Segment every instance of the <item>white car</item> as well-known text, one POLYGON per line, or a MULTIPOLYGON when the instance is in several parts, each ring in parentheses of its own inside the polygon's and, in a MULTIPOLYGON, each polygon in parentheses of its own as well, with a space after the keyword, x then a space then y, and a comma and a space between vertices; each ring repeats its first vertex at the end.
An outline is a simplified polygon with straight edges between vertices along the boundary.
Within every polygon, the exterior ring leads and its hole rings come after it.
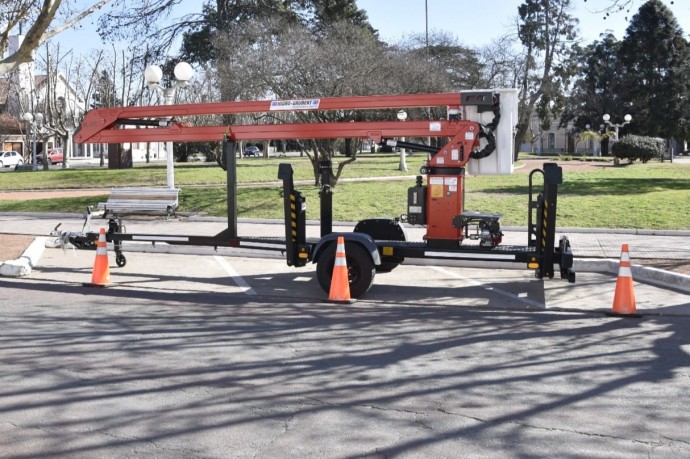
POLYGON ((20 154, 15 151, 2 151, 0 154, 0 168, 21 165, 24 163, 23 158, 20 154))

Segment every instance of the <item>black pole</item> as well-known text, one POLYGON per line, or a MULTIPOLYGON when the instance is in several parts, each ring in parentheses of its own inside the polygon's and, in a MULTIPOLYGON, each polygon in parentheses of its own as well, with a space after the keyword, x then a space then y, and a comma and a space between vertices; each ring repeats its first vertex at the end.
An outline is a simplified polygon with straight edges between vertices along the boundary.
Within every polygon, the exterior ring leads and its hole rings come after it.
POLYGON ((319 193, 320 199, 320 218, 321 238, 331 233, 332 233, 332 222, 333 218, 332 207, 332 196, 333 192, 331 186, 331 160, 319 160, 318 164, 321 180, 321 189, 319 193))
POLYGON ((542 259, 540 265, 541 277, 553 278, 554 274, 553 265, 554 261, 556 221, 558 185, 562 184, 563 181, 562 168, 555 163, 545 163, 543 168, 544 172, 544 189, 543 193, 544 201, 542 211, 542 259))
POLYGON ((237 238, 237 185, 236 162, 237 141, 228 139, 226 135, 223 140, 223 156, 225 160, 227 179, 227 201, 228 223, 227 236, 233 238, 237 238))

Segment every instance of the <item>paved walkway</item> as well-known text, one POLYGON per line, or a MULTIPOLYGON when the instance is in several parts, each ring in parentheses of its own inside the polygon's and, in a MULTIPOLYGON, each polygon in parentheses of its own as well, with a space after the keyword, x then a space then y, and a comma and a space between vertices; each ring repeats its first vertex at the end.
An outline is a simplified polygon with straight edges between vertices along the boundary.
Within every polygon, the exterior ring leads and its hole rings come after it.
MULTIPOLYGON (((573 228, 560 228, 558 236, 567 235, 571 242, 576 257, 619 258, 622 243, 629 244, 632 258, 649 259, 690 260, 690 231, 642 230, 616 230, 573 228)), ((60 223, 60 230, 80 231, 84 221, 80 214, 40 213, 0 213, 0 233, 46 236, 60 223)), ((223 218, 201 217, 192 216, 169 220, 159 219, 126 219, 127 232, 133 233, 199 235, 215 235, 227 226, 227 220, 223 218)), ((238 234, 265 237, 283 237, 282 220, 260 220, 240 219, 238 234)), ((523 228, 507 226, 504 230, 504 245, 527 245, 527 231, 523 228)), ((410 240, 421 240, 424 233, 424 228, 411 227, 407 229, 410 240)), ((308 236, 319 237, 319 225, 312 221, 308 226, 308 236)), ((340 222, 335 224, 335 230, 351 231, 355 223, 340 222)), ((94 218, 92 227, 95 232, 100 224, 105 225, 108 221, 94 218)))
MULTIPOLYGON (((570 240, 576 258, 594 258, 619 259, 622 244, 628 244, 633 261, 652 260, 666 260, 690 263, 690 232, 678 231, 653 231, 649 230, 627 231, 620 231, 574 228, 560 228, 558 236, 567 235, 570 240)), ((83 217, 77 214, 7 213, 2 213, 0 217, 0 233, 48 236, 55 227, 60 224, 60 230, 71 231, 81 231, 84 222, 83 217)), ((190 217, 170 220, 154 219, 150 220, 130 219, 125 221, 127 233, 193 235, 213 236, 227 227, 227 220, 218 218, 190 217)), ((283 237, 282 221, 274 220, 240 220, 238 232, 240 236, 283 237)), ((527 245, 527 233, 524 228, 506 227, 504 231, 504 245, 527 245)), ((424 229, 411 227, 408 231, 409 240, 422 240, 424 229)), ((308 225, 308 237, 318 237, 320 229, 317 223, 308 225)), ((352 231, 354 223, 336 223, 334 229, 338 231, 352 231)), ((93 219, 92 230, 97 231, 98 226, 105 226, 107 220, 93 219)))

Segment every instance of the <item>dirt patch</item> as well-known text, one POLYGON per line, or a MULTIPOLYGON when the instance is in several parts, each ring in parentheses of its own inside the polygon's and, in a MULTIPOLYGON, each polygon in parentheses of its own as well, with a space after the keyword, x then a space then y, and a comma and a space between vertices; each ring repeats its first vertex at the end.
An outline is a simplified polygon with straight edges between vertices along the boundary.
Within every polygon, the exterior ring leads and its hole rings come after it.
POLYGON ((677 259, 673 260, 651 259, 640 259, 638 260, 633 260, 633 264, 640 264, 647 267, 652 267, 668 271, 690 276, 690 260, 679 260, 677 259))
POLYGON ((0 234, 0 262, 18 259, 34 240, 34 236, 20 235, 0 234))
MULTIPOLYGON (((559 165, 564 172, 573 171, 584 171, 592 169, 598 169, 604 167, 615 167, 609 162, 580 161, 574 160, 572 161, 557 161, 558 167, 559 165)), ((524 160, 521 160, 525 167, 518 167, 513 170, 517 173, 528 173, 535 169, 543 169, 544 163, 552 163, 556 161, 544 159, 528 159, 524 160)))
POLYGON ((38 199, 61 198, 90 196, 105 195, 109 194, 110 190, 92 189, 84 189, 82 190, 43 190, 37 191, 33 190, 15 191, 0 191, 0 201, 21 201, 38 199))

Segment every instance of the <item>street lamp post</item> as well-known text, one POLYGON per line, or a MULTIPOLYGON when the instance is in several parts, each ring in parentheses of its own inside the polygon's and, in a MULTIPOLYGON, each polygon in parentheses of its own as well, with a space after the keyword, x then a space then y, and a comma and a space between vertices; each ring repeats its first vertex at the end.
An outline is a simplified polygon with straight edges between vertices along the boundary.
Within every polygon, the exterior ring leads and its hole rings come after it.
POLYGON ((630 123, 632 119, 632 117, 629 113, 624 116, 624 122, 621 124, 615 124, 610 121, 610 115, 608 114, 604 114, 603 117, 604 122, 609 126, 613 128, 614 128, 615 136, 615 141, 619 140, 619 128, 624 126, 630 123))
MULTIPOLYGON (((400 152, 400 156, 399 171, 409 171, 406 163, 406 149, 401 147, 400 152)), ((407 113, 404 109, 397 112, 397 119, 404 122, 407 118, 407 113)), ((401 140, 405 143, 405 136, 401 140)))
POLYGON ((591 146, 592 152, 592 157, 596 156, 596 146, 594 141, 593 143, 592 137, 593 133, 592 133, 590 124, 586 124, 585 129, 586 127, 587 139, 587 144, 590 144, 585 146, 586 149, 589 146, 591 146))
POLYGON ((37 147, 36 143, 37 137, 37 131, 42 124, 44 119, 43 114, 37 113, 34 115, 28 112, 23 114, 22 118, 28 123, 30 124, 32 132, 32 170, 35 171, 37 170, 37 157, 36 159, 37 151, 37 147))
MULTIPOLYGON (((163 74, 162 70, 159 66, 153 65, 146 67, 144 74, 145 80, 149 89, 158 91, 163 94, 164 105, 169 105, 173 104, 175 95, 177 88, 185 87, 193 74, 193 69, 187 62, 179 62, 174 69, 174 74, 176 81, 166 88, 160 84, 163 74)), ((166 143, 166 158, 167 184, 168 188, 174 188, 174 164, 173 143, 170 141, 166 143)))

